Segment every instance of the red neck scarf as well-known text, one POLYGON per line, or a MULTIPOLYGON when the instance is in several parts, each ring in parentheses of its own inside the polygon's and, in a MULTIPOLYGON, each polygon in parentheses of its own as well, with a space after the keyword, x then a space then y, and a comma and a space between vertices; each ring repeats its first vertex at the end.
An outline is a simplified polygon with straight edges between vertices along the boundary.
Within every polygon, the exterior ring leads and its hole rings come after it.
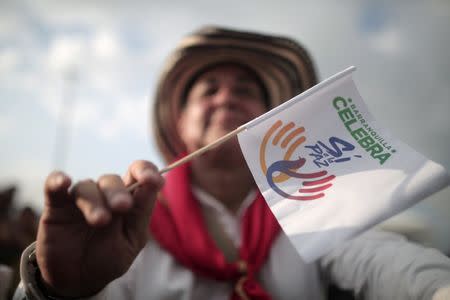
POLYGON ((238 254, 239 258, 237 262, 229 263, 222 252, 216 245, 206 228, 199 203, 193 195, 189 178, 190 170, 189 163, 176 168, 168 173, 161 197, 162 201, 157 201, 151 218, 150 227, 153 236, 163 248, 173 255, 177 261, 199 275, 217 280, 232 282, 235 288, 231 296, 231 300, 244 299, 262 299, 267 300, 271 298, 263 288, 256 280, 255 276, 267 258, 272 244, 280 229, 279 225, 260 193, 246 211, 243 219, 241 231, 243 239, 238 254))

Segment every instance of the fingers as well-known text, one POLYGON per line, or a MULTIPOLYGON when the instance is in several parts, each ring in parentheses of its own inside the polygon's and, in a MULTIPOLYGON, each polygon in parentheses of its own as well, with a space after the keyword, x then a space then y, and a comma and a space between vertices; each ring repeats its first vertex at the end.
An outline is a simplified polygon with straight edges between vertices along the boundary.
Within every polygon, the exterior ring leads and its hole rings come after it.
POLYGON ((68 191, 69 186, 70 187, 71 183, 71 179, 64 173, 60 171, 54 171, 47 177, 44 185, 45 197, 46 205, 52 207, 59 207, 67 205, 68 191))
POLYGON ((133 206, 133 200, 131 194, 127 190, 124 183, 121 178, 117 175, 103 175, 98 181, 98 187, 102 192, 105 198, 106 202, 111 210, 117 212, 124 212, 133 206))
POLYGON ((135 206, 141 214, 149 215, 154 203, 155 198, 157 193, 164 184, 164 179, 159 173, 155 165, 147 161, 135 161, 130 167, 124 179, 126 186, 138 181, 139 185, 133 192, 133 196, 135 200, 135 206))
POLYGON ((97 185, 93 180, 88 179, 79 182, 72 188, 71 193, 75 201, 76 205, 82 213, 87 222, 88 223, 93 226, 101 226, 107 224, 111 219, 111 213, 107 207, 105 201, 104 196, 97 185))
POLYGON ((126 221, 130 225, 130 229, 139 232, 145 233, 147 230, 148 224, 153 206, 155 202, 157 194, 163 185, 164 183, 164 179, 158 172, 156 166, 149 162, 145 161, 135 161, 130 167, 124 178, 124 182, 128 186, 138 181, 139 185, 133 192, 134 206, 126 221))
POLYGON ((136 182, 140 183, 140 186, 145 185, 149 185, 154 187, 158 189, 163 185, 164 181, 163 177, 158 173, 157 167, 153 164, 147 161, 139 160, 132 163, 124 177, 124 182, 126 186, 128 186, 136 182))
POLYGON ((149 216, 151 209, 152 209, 157 192, 160 190, 164 183, 164 179, 159 173, 155 165, 147 161, 140 160, 132 163, 124 179, 126 185, 129 185, 135 182, 139 182, 139 186, 133 191, 133 196, 135 200, 135 207, 143 214, 149 216))
POLYGON ((90 180, 79 181, 72 190, 73 195, 77 206, 81 211, 85 217, 86 221, 93 226, 101 226, 110 222, 113 213, 126 213, 133 205, 133 200, 131 194, 127 192, 125 185, 122 180, 118 175, 108 174, 100 177, 97 182, 90 180))
POLYGON ((135 161, 129 168, 123 180, 117 175, 104 175, 100 177, 96 183, 91 180, 82 181, 76 184, 72 190, 73 195, 77 206, 82 212, 87 222, 94 226, 99 226, 107 224, 115 214, 124 214, 134 210, 133 216, 136 211, 147 216, 149 216, 156 194, 162 186, 164 181, 163 177, 159 174, 155 165, 147 161, 135 161), (133 195, 128 192, 126 186, 138 181, 139 187, 134 191, 133 195))
POLYGON ((133 215, 139 214, 149 216, 157 193, 164 183, 164 178, 159 174, 155 165, 147 161, 135 161, 129 168, 123 180, 117 175, 104 175, 99 178, 97 182, 89 179, 77 182, 69 192, 68 190, 71 184, 71 179, 64 173, 57 171, 50 174, 47 179, 45 184, 46 202, 50 207, 61 208, 65 206, 78 207, 85 219, 87 223, 93 226, 102 226, 108 224, 112 219, 114 214, 121 214, 128 213, 133 209, 133 215), (135 182, 139 182, 139 186, 133 193, 133 195, 128 192, 126 187, 135 182))

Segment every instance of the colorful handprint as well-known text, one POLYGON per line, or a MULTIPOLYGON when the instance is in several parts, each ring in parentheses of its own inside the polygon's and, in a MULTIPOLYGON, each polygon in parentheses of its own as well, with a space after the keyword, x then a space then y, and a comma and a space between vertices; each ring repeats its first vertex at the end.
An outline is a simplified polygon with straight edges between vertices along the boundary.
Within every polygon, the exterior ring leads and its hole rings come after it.
POLYGON ((271 126, 264 137, 260 147, 260 162, 261 168, 266 176, 269 186, 277 193, 285 198, 305 201, 318 199, 324 197, 324 191, 332 186, 331 181, 336 177, 333 175, 328 175, 328 171, 322 171, 310 173, 298 173, 297 170, 301 168, 305 163, 306 159, 300 157, 296 160, 290 160, 295 150, 307 139, 304 135, 297 137, 305 131, 304 127, 299 127, 295 128, 295 124, 291 122, 283 126, 283 122, 280 119, 271 126), (266 155, 268 143, 273 136, 272 145, 281 147, 281 149, 288 148, 282 159, 274 162, 267 168, 266 155), (291 178, 303 179, 301 187, 298 191, 300 195, 292 195, 282 190, 277 184, 284 182, 291 178))

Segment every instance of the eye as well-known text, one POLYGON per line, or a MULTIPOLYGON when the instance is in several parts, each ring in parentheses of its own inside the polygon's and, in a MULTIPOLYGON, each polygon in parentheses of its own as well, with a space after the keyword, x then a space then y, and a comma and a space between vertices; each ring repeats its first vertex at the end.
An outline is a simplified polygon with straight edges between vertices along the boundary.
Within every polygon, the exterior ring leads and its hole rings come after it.
POLYGON ((259 96, 258 89, 250 85, 237 85, 239 86, 235 86, 234 91, 235 95, 243 97, 257 97, 259 96))
POLYGON ((210 85, 206 87, 205 88, 203 91, 202 96, 209 96, 213 95, 218 92, 218 87, 214 85, 210 85))

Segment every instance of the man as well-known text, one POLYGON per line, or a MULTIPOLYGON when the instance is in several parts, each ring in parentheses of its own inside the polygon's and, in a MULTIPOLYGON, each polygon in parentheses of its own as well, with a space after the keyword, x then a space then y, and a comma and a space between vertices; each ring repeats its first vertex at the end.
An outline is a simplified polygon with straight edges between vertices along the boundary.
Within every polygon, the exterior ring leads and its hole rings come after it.
MULTIPOLYGON (((145 161, 134 161, 123 179, 116 175, 103 175, 96 182, 89 180, 76 183, 72 189, 69 176, 60 172, 50 174, 45 185, 46 201, 36 244, 25 251, 22 261, 22 281, 29 298, 48 299, 90 297, 97 299, 322 299, 326 297, 325 288, 329 281, 368 299, 429 299, 447 292, 450 284, 450 261, 437 251, 408 243, 402 237, 382 232, 371 232, 332 252, 317 263, 307 264, 299 257, 258 191, 235 138, 224 144, 161 177, 153 164, 145 161), (131 194, 126 187, 137 182, 138 186, 131 194)), ((158 145, 166 161, 173 161, 214 141, 241 125, 316 83, 314 67, 306 51, 292 40, 271 36, 207 27, 185 38, 169 59, 158 86, 155 105, 155 134, 158 145)))

